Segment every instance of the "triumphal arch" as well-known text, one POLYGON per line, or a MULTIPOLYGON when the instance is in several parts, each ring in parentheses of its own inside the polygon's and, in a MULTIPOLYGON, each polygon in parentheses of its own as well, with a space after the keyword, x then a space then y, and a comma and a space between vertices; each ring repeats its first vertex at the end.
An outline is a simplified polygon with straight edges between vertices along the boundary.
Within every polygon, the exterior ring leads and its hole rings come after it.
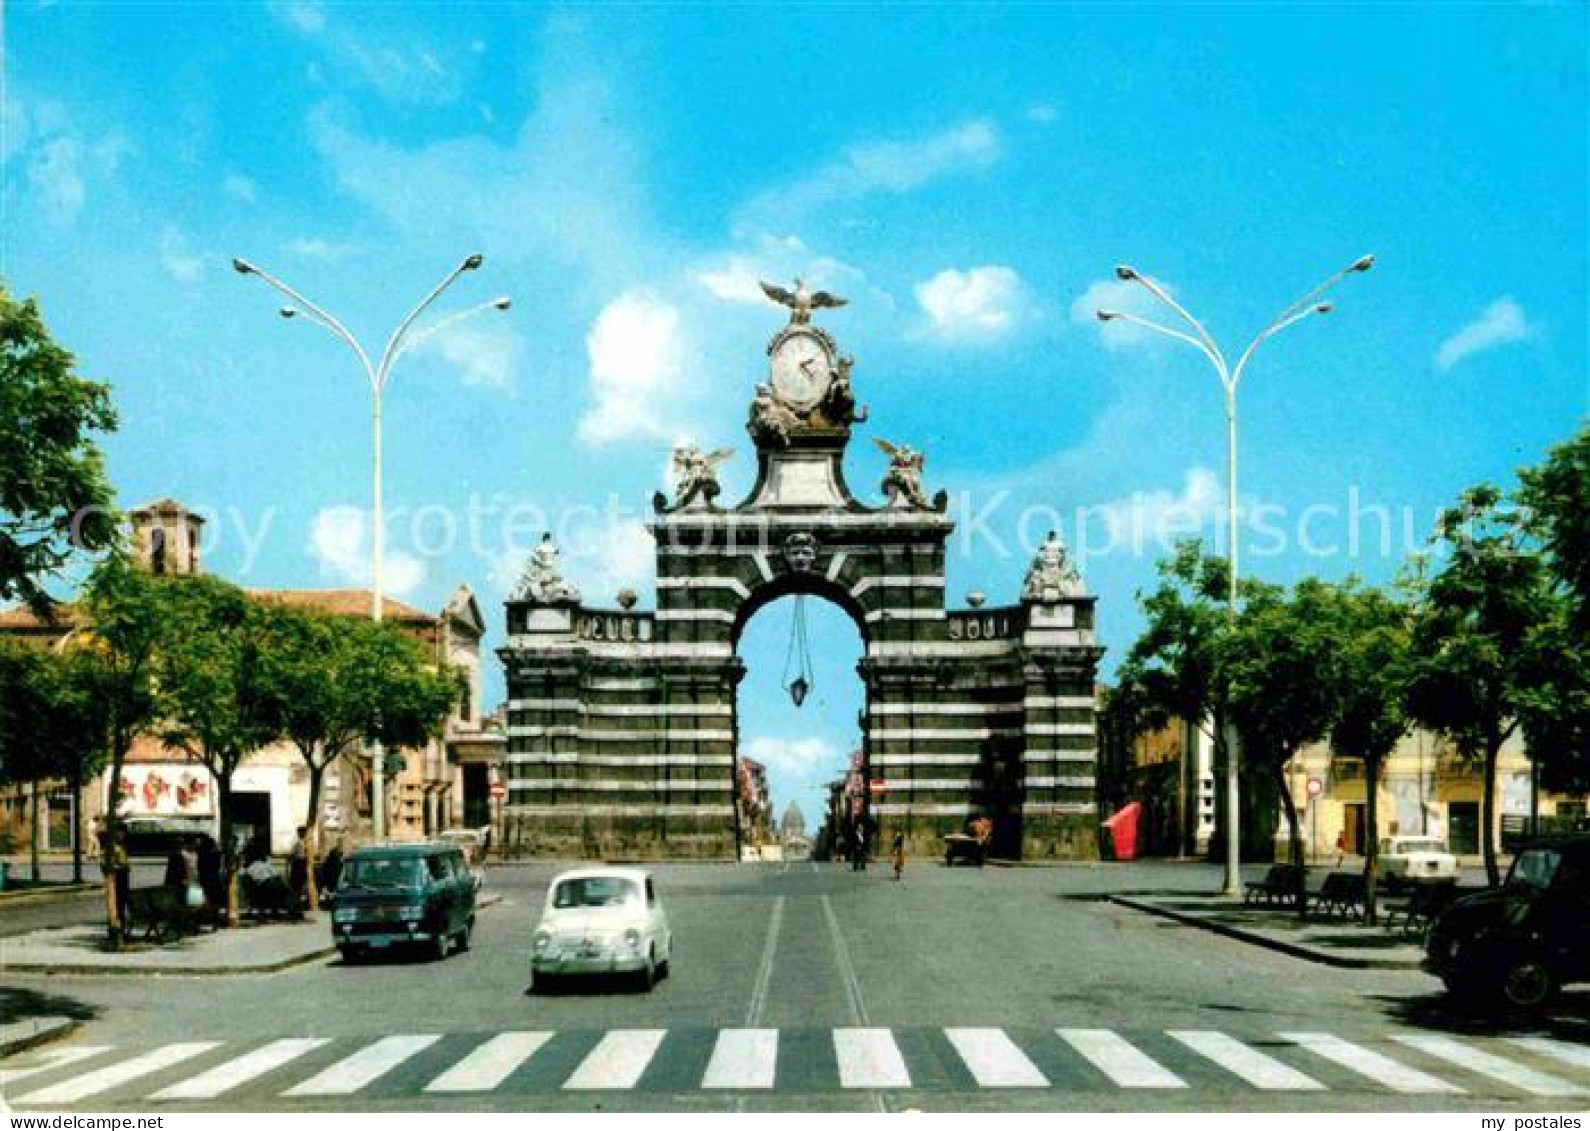
POLYGON ((877 504, 859 500, 846 483, 844 457, 854 429, 867 419, 851 385, 852 362, 812 313, 844 301, 797 282, 795 291, 763 284, 770 298, 789 307, 789 320, 770 340, 765 381, 755 386, 747 426, 757 456, 757 477, 747 499, 726 507, 715 471, 729 452, 676 451, 674 495, 654 498, 657 591, 654 610, 639 609, 634 592, 621 593, 614 607, 591 606, 563 574, 551 539, 542 541, 506 608, 508 641, 502 652, 509 696, 503 848, 512 854, 629 858, 733 858, 737 850, 737 685, 746 671, 736 651, 743 626, 766 603, 794 593, 826 599, 842 608, 860 629, 865 655, 858 668, 867 695, 860 740, 881 845, 903 830, 912 853, 937 855, 941 836, 983 815, 993 820, 997 852, 1029 858, 1087 858, 1096 855, 1095 604, 1054 536, 1037 552, 1014 603, 989 606, 975 593, 963 609, 945 605, 946 542, 953 529, 943 490, 930 497, 923 485, 924 455, 908 445, 879 442, 891 458, 877 504))

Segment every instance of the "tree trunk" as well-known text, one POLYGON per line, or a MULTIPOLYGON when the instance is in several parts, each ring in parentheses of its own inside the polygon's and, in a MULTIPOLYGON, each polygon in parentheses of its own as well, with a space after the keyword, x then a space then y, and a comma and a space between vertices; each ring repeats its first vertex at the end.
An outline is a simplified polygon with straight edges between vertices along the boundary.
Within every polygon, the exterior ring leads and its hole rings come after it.
POLYGON ((1197 775, 1197 755, 1202 732, 1198 719, 1191 716, 1186 720, 1180 771, 1177 821, 1178 855, 1191 856, 1196 853, 1197 775))
POLYGON ((82 839, 83 785, 80 762, 75 768, 74 776, 71 781, 72 797, 72 854, 73 884, 82 884, 82 839))
POLYGON ((1303 871, 1304 863, 1303 845, 1300 833, 1300 823, 1295 803, 1285 777, 1284 765, 1279 758, 1272 762, 1274 781, 1277 787, 1287 821, 1289 840, 1289 862, 1294 869, 1295 887, 1293 894, 1294 907, 1300 917, 1306 913, 1306 884, 1303 871))
POLYGON ((39 799, 40 785, 38 781, 29 783, 30 797, 30 880, 36 887, 41 881, 41 874, 39 840, 40 828, 39 799))
POLYGON ((240 913, 237 882, 238 868, 237 852, 232 830, 232 772, 217 773, 212 767, 211 771, 217 782, 217 802, 219 809, 219 828, 221 839, 223 879, 226 904, 226 925, 230 928, 236 928, 240 922, 240 913))
POLYGON ((308 809, 304 823, 307 828, 306 853, 307 874, 306 879, 307 902, 311 913, 319 907, 319 892, 316 871, 319 854, 320 828, 319 811, 322 780, 325 764, 306 757, 309 771, 308 809))
POLYGON ((1363 758, 1365 773, 1366 803, 1366 843, 1364 847, 1365 861, 1363 874, 1365 888, 1364 923, 1373 927, 1377 922, 1378 846, 1378 791, 1381 767, 1379 756, 1363 758))
POLYGON ((113 746, 100 848, 102 872, 104 877, 108 943, 111 950, 120 950, 125 935, 123 914, 125 909, 120 906, 117 889, 118 847, 121 833, 118 809, 124 763, 130 739, 117 733, 112 740, 113 746))
POLYGON ((1495 802, 1496 768, 1502 741, 1499 735, 1494 734, 1487 737, 1484 764, 1481 823, 1482 850, 1488 885, 1494 888, 1500 886, 1500 871, 1497 859, 1495 829, 1495 802))

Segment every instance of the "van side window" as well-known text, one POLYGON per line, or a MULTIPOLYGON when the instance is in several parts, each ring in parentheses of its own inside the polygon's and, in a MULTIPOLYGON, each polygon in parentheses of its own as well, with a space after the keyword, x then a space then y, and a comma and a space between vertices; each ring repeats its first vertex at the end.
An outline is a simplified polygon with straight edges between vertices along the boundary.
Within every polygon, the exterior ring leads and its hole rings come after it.
POLYGON ((442 856, 428 856, 426 860, 429 873, 432 879, 436 881, 442 881, 449 878, 449 871, 442 856))

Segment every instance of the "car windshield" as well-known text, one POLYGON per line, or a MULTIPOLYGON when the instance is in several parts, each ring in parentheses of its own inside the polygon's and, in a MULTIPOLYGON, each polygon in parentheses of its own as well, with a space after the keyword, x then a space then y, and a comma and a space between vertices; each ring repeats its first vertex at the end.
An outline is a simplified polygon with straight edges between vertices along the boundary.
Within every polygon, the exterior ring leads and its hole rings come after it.
POLYGON ((561 881, 554 891, 553 906, 559 909, 618 906, 637 900, 639 896, 639 887, 630 880, 614 877, 586 877, 561 881))
POLYGON ((1521 852, 1515 860, 1507 880, 1508 886, 1521 886, 1543 891, 1549 887, 1561 861, 1561 854, 1555 850, 1545 849, 1532 849, 1521 852))
POLYGON ((345 866, 340 878, 340 887, 386 888, 420 887, 424 881, 421 861, 413 857, 374 857, 351 859, 345 866))

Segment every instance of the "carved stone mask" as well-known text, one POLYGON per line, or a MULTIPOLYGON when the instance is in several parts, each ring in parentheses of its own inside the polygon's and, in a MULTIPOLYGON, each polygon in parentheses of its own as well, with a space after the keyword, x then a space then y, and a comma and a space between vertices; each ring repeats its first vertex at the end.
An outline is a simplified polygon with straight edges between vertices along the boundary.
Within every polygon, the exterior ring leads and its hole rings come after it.
POLYGON ((802 573, 810 571, 815 564, 818 552, 815 538, 811 533, 800 532, 790 535, 784 542, 784 557, 791 570, 802 573))

